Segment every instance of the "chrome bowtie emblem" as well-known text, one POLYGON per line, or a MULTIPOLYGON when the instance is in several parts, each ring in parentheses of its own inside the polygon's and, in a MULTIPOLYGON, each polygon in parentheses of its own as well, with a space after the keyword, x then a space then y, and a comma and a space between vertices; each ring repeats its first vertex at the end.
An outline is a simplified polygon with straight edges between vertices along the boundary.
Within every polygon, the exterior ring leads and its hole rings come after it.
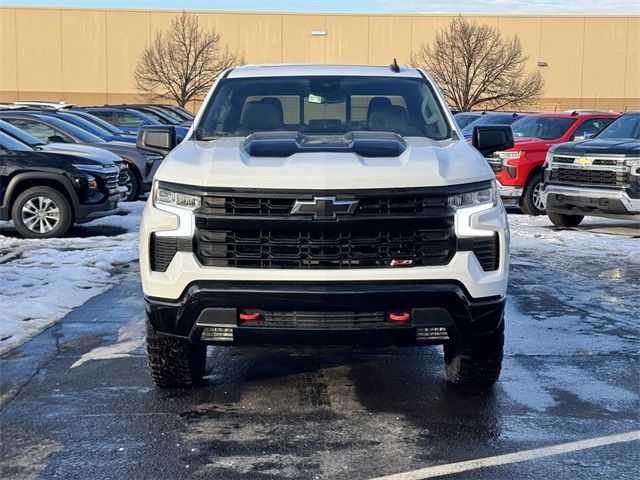
POLYGON ((291 211, 291 215, 309 215, 313 214, 315 219, 335 219, 337 214, 354 214, 359 202, 356 200, 337 200, 335 196, 328 197, 316 197, 311 201, 296 200, 291 211))

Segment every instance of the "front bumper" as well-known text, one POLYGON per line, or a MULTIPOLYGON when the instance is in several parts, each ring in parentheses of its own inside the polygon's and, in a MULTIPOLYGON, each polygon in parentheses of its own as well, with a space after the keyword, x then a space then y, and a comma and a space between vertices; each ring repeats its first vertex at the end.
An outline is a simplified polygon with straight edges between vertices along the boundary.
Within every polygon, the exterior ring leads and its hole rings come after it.
POLYGON ((631 216, 635 219, 640 219, 640 199, 631 198, 628 193, 623 190, 571 186, 551 184, 547 184, 544 189, 543 196, 547 206, 547 210, 552 213, 558 213, 580 215, 602 215, 631 216))
POLYGON ((498 193, 502 199, 505 205, 519 205, 520 198, 522 197, 524 188, 523 187, 507 186, 501 184, 499 180, 496 181, 497 185, 498 193))
POLYGON ((120 210, 118 206, 118 202, 121 198, 121 193, 118 191, 110 196, 103 203, 97 204, 81 204, 77 206, 75 213, 75 223, 79 224, 88 222, 98 218, 118 213, 120 210))
POLYGON ((203 281, 191 283, 178 300, 145 297, 146 310, 150 322, 160 334, 185 338, 195 343, 258 343, 263 344, 372 342, 410 345, 418 343, 441 343, 448 338, 469 339, 493 333, 501 326, 505 302, 504 296, 475 299, 457 282, 358 282, 348 283, 238 282, 203 281), (240 310, 267 312, 282 312, 281 318, 294 312, 308 319, 301 323, 278 323, 242 321, 238 316, 240 310), (377 320, 364 323, 355 322, 329 323, 337 312, 385 312, 377 320), (396 311, 411 312, 411 320, 400 323, 389 320, 387 314, 396 311), (208 336, 208 331, 223 330, 227 333, 222 339, 208 336), (447 332, 438 336, 422 335, 430 332, 447 332))

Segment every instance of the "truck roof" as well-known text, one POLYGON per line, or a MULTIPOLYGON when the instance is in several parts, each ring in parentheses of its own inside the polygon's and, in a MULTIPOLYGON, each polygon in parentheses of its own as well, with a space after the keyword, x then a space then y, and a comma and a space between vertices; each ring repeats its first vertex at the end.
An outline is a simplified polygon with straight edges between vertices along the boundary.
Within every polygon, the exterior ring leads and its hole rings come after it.
POLYGON ((257 64, 253 65, 246 65, 235 68, 230 72, 227 78, 279 77, 300 76, 369 76, 388 77, 421 78, 421 74, 417 69, 401 66, 398 72, 393 72, 389 66, 340 65, 312 64, 257 64))

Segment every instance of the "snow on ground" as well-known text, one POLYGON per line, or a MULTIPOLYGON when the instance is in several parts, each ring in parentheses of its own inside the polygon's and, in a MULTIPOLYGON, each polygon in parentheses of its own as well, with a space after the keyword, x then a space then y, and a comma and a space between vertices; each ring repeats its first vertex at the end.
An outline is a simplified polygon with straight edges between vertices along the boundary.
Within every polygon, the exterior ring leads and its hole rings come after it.
POLYGON ((138 259, 138 232, 140 216, 145 202, 120 203, 125 215, 110 216, 79 226, 73 226, 67 237, 41 240, 19 238, 9 222, 0 222, 0 259, 5 258, 4 263, 0 263, 0 343, 0 354, 14 348, 63 317, 71 310, 111 287, 118 279, 112 275, 114 268, 138 259))

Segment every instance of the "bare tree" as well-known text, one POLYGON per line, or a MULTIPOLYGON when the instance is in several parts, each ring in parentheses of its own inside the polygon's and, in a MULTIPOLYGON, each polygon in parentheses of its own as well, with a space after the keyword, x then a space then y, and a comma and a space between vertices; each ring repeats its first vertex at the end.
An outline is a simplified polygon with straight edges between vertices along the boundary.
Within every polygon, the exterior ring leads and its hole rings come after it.
POLYGON ((452 20, 450 24, 437 33, 432 44, 423 45, 410 56, 412 64, 423 67, 435 78, 452 108, 465 111, 478 106, 489 109, 502 109, 506 107, 521 109, 534 106, 544 90, 544 82, 539 71, 527 72, 526 65, 528 58, 523 52, 519 37, 504 38, 499 31, 488 25, 469 22, 461 17, 452 20))
POLYGON ((242 57, 230 52, 227 46, 222 44, 220 35, 214 31, 205 31, 199 26, 198 16, 183 12, 172 19, 170 26, 166 32, 158 32, 152 44, 145 49, 138 61, 135 73, 135 79, 137 88, 153 99, 169 99, 184 107, 188 101, 204 96, 220 73, 231 66, 243 63, 242 57))

